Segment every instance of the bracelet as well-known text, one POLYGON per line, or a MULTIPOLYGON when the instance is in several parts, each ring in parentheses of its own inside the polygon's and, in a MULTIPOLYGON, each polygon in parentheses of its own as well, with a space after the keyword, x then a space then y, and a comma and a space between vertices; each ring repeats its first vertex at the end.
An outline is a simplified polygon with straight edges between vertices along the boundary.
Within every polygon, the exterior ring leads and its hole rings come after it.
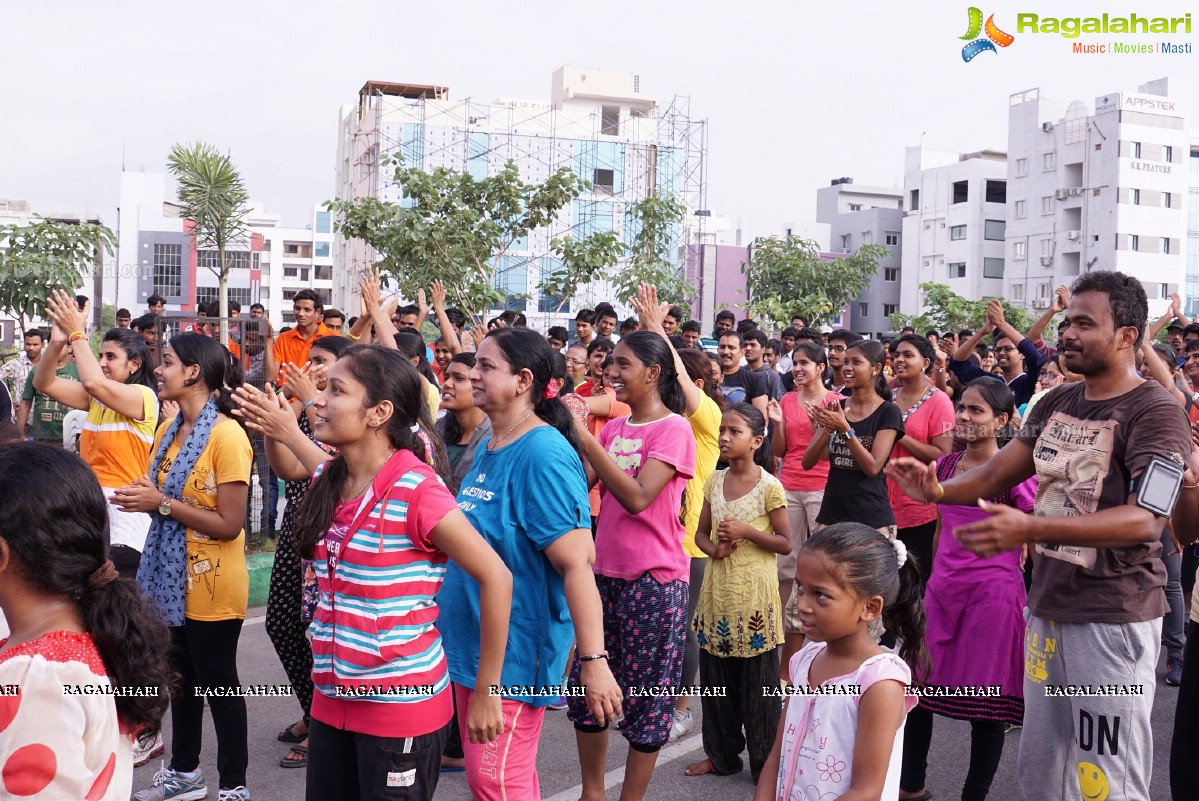
POLYGON ((602 659, 606 660, 609 656, 607 651, 603 651, 595 654, 577 656, 580 662, 596 661, 602 659))
POLYGON ((87 340, 87 334, 81 331, 77 331, 70 334, 68 338, 68 344, 71 344, 75 341, 80 339, 87 340))
POLYGON ((1181 489, 1195 489, 1199 488, 1199 481, 1195 484, 1191 485, 1184 484, 1186 483, 1181 484, 1181 489))
POLYGON ((937 496, 934 501, 934 503, 939 503, 945 494, 945 490, 942 484, 938 484, 938 492, 937 496))
POLYGON ((352 331, 348 331, 347 336, 353 341, 359 341, 363 335, 354 335, 352 331))
POLYGON ((305 412, 315 401, 310 399, 309 401, 303 403, 301 411, 305 412))

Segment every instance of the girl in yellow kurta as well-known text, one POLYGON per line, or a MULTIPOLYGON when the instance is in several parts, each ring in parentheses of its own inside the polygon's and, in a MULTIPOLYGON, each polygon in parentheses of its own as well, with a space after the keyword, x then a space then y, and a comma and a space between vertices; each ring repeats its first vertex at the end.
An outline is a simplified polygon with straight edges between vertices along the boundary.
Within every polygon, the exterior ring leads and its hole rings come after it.
POLYGON ((772 748, 781 709, 780 698, 766 696, 762 688, 776 686, 778 674, 776 646, 783 642, 782 607, 778 590, 776 555, 790 553, 791 541, 783 485, 756 460, 770 458, 764 448, 765 418, 751 403, 737 403, 723 413, 718 440, 721 457, 730 467, 713 473, 704 486, 704 500, 695 542, 710 558, 692 625, 700 642, 700 682, 703 687, 721 689, 722 695, 703 696, 703 743, 707 758, 686 768, 689 776, 712 772, 722 775, 741 772, 740 752, 748 745, 751 775, 755 782, 772 748))

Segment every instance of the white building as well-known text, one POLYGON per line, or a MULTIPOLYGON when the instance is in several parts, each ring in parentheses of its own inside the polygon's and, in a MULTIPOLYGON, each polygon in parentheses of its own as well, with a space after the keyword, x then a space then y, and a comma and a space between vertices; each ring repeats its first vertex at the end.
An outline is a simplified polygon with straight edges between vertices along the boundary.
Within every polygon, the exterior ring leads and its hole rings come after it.
POLYGON ((920 283, 947 284, 956 294, 973 299, 999 296, 1004 292, 1007 183, 1007 157, 1003 151, 987 150, 971 153, 930 150, 918 146, 907 148, 904 187, 905 207, 902 230, 903 249, 900 276, 900 309, 906 313, 917 313, 924 309, 920 283))
POLYGON ((846 254, 854 253, 863 245, 877 244, 886 246, 891 253, 879 262, 875 280, 849 308, 849 328, 865 337, 881 339, 893 330, 888 317, 900 310, 903 213, 903 189, 856 185, 850 177, 834 179, 830 185, 817 190, 817 220, 830 226, 830 245, 826 249, 846 254))
MULTIPOLYGON (((219 280, 212 268, 219 262, 216 250, 198 249, 187 230, 190 223, 182 218, 165 173, 122 172, 118 216, 118 249, 116 270, 105 270, 104 301, 130 310, 135 317, 147 311, 147 298, 154 293, 165 297, 167 312, 191 313, 219 298, 219 280)), ((252 204, 248 220, 251 236, 226 250, 226 261, 233 265, 229 275, 229 299, 239 303, 245 316, 251 303, 262 302, 276 327, 293 320, 290 300, 299 289, 312 288, 328 304, 332 289, 332 238, 329 214, 316 205, 305 228, 283 227, 278 216, 267 213, 261 204, 252 204)))
POLYGON ((1094 112, 1081 100, 1067 105, 1047 99, 1036 88, 1010 96, 1009 113, 1007 268, 1004 276, 1005 294, 1013 303, 1037 309, 1048 308, 1055 288, 1092 269, 1117 270, 1139 278, 1144 283, 1154 314, 1166 306, 1160 301, 1184 285, 1186 277, 1187 207, 1190 202, 1190 136, 1186 126, 1189 88, 1165 78, 1139 86, 1136 92, 1116 92, 1095 99, 1094 112))
MULTIPOLYGON (((515 244, 496 267, 495 287, 508 290, 508 307, 526 311, 530 326, 540 329, 573 318, 575 310, 612 297, 605 280, 596 282, 557 314, 558 298, 542 297, 537 287, 543 275, 559 269, 550 251, 551 240, 568 234, 578 239, 598 231, 620 231, 628 239, 623 212, 625 204, 653 193, 675 195, 687 208, 687 218, 673 238, 681 270, 689 262, 684 251, 715 241, 705 200, 706 122, 690 118, 688 98, 676 97, 663 102, 641 91, 640 77, 630 73, 566 66, 554 72, 549 101, 501 98, 489 103, 450 100, 448 88, 369 81, 361 88, 357 105, 342 107, 336 170, 336 196, 346 200, 369 197, 400 203, 403 193, 378 166, 383 154, 398 154, 409 164, 432 170, 442 166, 480 178, 499 172, 510 159, 516 164, 524 181, 541 182, 562 166, 594 184, 591 190, 562 210, 555 222, 515 244)), ((359 272, 375 261, 375 253, 361 241, 337 239, 334 248, 333 304, 354 306, 359 272)), ((703 275, 690 276, 699 284, 703 275)))

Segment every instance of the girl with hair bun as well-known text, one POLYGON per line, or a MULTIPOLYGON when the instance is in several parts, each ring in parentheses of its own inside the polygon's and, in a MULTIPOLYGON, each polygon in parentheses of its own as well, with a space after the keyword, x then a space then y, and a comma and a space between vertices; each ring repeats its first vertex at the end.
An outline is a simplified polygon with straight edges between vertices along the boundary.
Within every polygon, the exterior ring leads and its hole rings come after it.
POLYGON ((250 796, 245 787, 248 758, 246 702, 243 696, 224 693, 203 697, 206 689, 238 687, 237 645, 248 602, 249 578, 246 565, 243 528, 253 456, 246 432, 230 415, 233 405, 226 384, 228 351, 204 334, 184 333, 174 336, 162 351, 162 362, 156 370, 160 399, 177 403, 180 413, 159 429, 150 450, 149 475, 113 492, 113 502, 123 511, 153 515, 137 577, 140 587, 157 605, 172 634, 174 664, 183 681, 172 699, 172 764, 158 773, 152 787, 135 794, 136 801, 151 801, 208 790, 199 766, 205 700, 211 711, 217 739, 220 794, 229 801, 250 796))
POLYGON ((108 505, 96 478, 80 458, 56 446, 17 442, 0 447, 0 497, 5 498, 5 514, 0 517, 0 610, 12 632, 0 642, 0 686, 19 686, 19 694, 0 697, 0 765, 3 769, 4 797, 123 801, 129 797, 132 777, 132 731, 151 737, 157 733, 166 707, 173 673, 167 657, 171 641, 166 627, 132 581, 120 577, 109 557, 108 505), (134 691, 124 695, 108 694, 107 688, 127 688, 134 691))

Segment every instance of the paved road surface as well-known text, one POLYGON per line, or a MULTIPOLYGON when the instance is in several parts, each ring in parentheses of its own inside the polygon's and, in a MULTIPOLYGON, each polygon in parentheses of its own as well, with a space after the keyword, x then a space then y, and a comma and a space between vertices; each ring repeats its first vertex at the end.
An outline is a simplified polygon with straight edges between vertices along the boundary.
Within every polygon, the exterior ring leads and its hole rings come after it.
MULTIPOLYGON (((275 734, 300 717, 296 700, 284 698, 249 698, 250 750, 248 785, 255 801, 297 801, 304 796, 304 770, 280 768, 278 763, 288 748, 275 740, 275 734)), ((734 777, 683 777, 682 770, 690 762, 702 759, 702 745, 698 731, 663 749, 647 797, 653 801, 734 801, 753 797, 748 771, 734 777)), ((545 801, 578 801, 579 772, 573 732, 564 712, 547 711, 539 755, 539 772, 545 801)), ((930 757, 929 787, 938 801, 958 799, 969 755, 969 724, 937 717, 930 757)), ((242 635, 239 651, 239 668, 242 685, 287 684, 285 676, 262 625, 263 609, 253 609, 242 635)), ((1164 658, 1159 670, 1154 709, 1155 759, 1151 798, 1168 799, 1168 753, 1177 689, 1164 685, 1164 658)), ((999 801, 1016 801, 1020 798, 1015 769, 1019 737, 1036 734, 1017 730, 1008 734, 1005 752, 989 798, 999 801)), ((626 748, 623 739, 615 735, 608 761, 608 799, 618 798, 626 748)), ((205 745, 201 766, 209 783, 209 799, 215 801, 217 784, 215 737, 210 718, 206 716, 205 745)), ((443 774, 436 796, 439 801, 467 801, 471 798, 463 774, 443 774)), ((159 764, 157 760, 134 772, 134 790, 148 786, 159 764)), ((169 750, 169 714, 165 731, 169 750)))

